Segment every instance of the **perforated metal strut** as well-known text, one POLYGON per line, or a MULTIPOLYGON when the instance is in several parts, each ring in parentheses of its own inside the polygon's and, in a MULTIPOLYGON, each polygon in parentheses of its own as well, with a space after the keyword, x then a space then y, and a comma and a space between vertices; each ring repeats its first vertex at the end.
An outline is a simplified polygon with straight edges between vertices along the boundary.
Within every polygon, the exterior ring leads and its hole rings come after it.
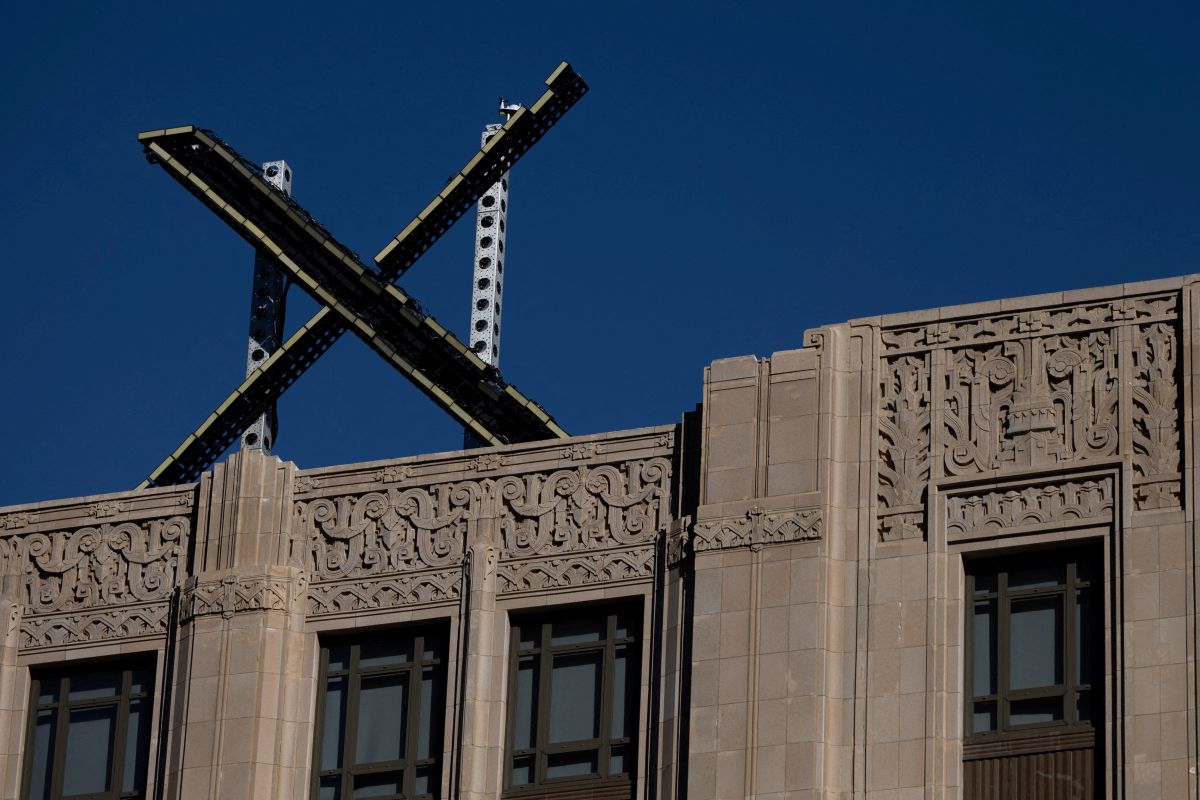
MULTIPOLYGON (((500 351, 502 295, 508 208, 508 192, 510 172, 505 172, 497 182, 487 189, 477 204, 476 231, 475 235, 470 342, 472 349, 485 363, 498 367, 500 351)), ((518 104, 508 103, 502 99, 500 103, 500 113, 508 119, 521 108, 518 104)), ((482 146, 501 129, 502 124, 488 124, 480 137, 482 146)))
MULTIPOLYGON (((281 344, 284 330, 287 283, 286 275, 271 254, 261 249, 256 249, 255 254, 246 367, 246 376, 254 373, 281 344)), ((269 453, 276 441, 278 428, 277 403, 273 400, 267 409, 242 433, 241 442, 243 449, 260 450, 269 453)), ((263 177, 273 187, 291 197, 293 172, 285 161, 273 161, 263 164, 263 177)))
MULTIPOLYGON (((469 341, 472 349, 485 363, 498 368, 500 351, 502 297, 510 172, 505 172, 497 182, 487 189, 478 202, 475 235, 469 341)), ((469 428, 464 433, 464 448, 471 449, 484 446, 488 444, 469 428)), ((520 110, 521 105, 508 102, 501 98, 498 111, 507 119, 520 110)), ((486 125, 481 136, 482 147, 504 127, 497 123, 486 125)))

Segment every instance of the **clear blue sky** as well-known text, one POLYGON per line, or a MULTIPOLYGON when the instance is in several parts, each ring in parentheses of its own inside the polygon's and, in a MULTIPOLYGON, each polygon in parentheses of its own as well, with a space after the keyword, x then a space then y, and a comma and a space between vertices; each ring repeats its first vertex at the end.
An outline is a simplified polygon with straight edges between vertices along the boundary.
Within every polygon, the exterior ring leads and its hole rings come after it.
MULTIPOLYGON (((295 168, 295 196, 345 242, 368 258, 404 225, 470 156, 501 95, 530 103, 559 59, 571 60, 593 91, 518 167, 512 178, 502 369, 575 434, 674 422, 700 399, 702 367, 715 358, 799 347, 806 328, 857 316, 1200 271, 1200 59, 1196 5, 1067 3, 589 4, 460 3, 106 4, 11 5, 0 38, 0 69, 5 87, 0 140, 4 307, 0 322, 0 505, 125 489, 138 483, 242 378, 252 256, 248 245, 140 154, 139 130, 191 123, 211 127, 253 160, 287 159, 295 168)), ((461 431, 356 339, 347 335, 282 399, 278 455, 308 467, 459 448, 461 431)), ((468 218, 409 273, 403 284, 450 328, 468 327, 471 246, 468 218)), ((289 298, 292 326, 308 318, 314 306, 296 289, 289 298)))

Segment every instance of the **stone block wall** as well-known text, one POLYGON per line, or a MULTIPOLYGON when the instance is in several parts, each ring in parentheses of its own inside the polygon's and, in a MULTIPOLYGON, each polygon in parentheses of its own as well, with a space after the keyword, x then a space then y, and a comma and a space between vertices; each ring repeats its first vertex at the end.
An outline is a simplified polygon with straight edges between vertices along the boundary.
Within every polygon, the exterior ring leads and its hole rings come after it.
POLYGON ((643 608, 637 764, 632 796, 642 799, 843 798, 906 800, 984 796, 964 782, 1009 757, 964 743, 967 568, 981 559, 1088 544, 1102 563, 1104 710, 1096 752, 1105 798, 1200 797, 1196 662, 1196 469, 1197 279, 1191 277, 855 320, 808 331, 798 350, 715 361, 705 373, 700 408, 677 425, 532 444, 306 470, 260 453, 238 452, 194 485, 0 508, 0 798, 19 797, 32 669, 75 660, 141 653, 157 667, 150 779, 152 796, 175 798, 304 798, 310 795, 320 641, 330 634, 438 620, 449 632, 442 795, 489 800, 503 794, 511 615, 542 609, 629 599, 643 608))

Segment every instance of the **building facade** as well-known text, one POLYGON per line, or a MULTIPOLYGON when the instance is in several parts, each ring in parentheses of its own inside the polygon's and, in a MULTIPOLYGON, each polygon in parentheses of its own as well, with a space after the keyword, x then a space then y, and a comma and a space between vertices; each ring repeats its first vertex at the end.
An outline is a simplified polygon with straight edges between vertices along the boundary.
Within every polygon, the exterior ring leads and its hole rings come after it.
POLYGON ((1196 397, 1198 276, 856 320, 807 331, 800 350, 716 361, 704 373, 702 403, 670 426, 311 470, 245 449, 189 485, 0 508, 0 798, 580 798, 1195 798, 1199 793, 1196 651, 1196 397))

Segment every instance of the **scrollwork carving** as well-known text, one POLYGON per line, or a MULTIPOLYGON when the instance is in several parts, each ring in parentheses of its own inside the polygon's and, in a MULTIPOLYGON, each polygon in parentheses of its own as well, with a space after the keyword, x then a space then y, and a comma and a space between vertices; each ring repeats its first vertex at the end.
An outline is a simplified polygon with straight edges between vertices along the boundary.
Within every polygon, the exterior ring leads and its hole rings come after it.
POLYGON ((66 531, 9 537, 6 550, 16 560, 23 577, 23 603, 27 614, 42 614, 128 603, 143 603, 165 600, 176 587, 190 529, 189 517, 175 516, 139 522, 107 523, 66 531))
POLYGON ((478 505, 480 487, 475 481, 406 489, 392 488, 363 494, 321 499, 297 503, 296 508, 302 528, 307 534, 305 562, 315 580, 332 580, 456 564, 461 560, 470 509, 478 505))
POLYGON ((1013 340, 984 347, 950 351, 944 421, 947 440, 943 457, 947 475, 966 475, 1007 466, 1040 467, 1075 459, 1107 456, 1116 453, 1119 386, 1116 341, 1111 331, 1100 330, 1078 335, 1058 335, 1013 340))
MULTIPOLYGON (((517 575, 524 563, 552 556, 580 559, 580 569, 542 567, 558 576, 553 580, 616 579, 627 575, 622 558, 612 554, 611 569, 590 570, 594 555, 652 546, 670 527, 671 460, 665 457, 649 457, 609 463, 588 463, 601 455, 599 447, 579 452, 581 463, 561 468, 414 487, 389 487, 358 494, 302 500, 295 503, 301 554, 297 561, 311 573, 310 612, 323 614, 453 598, 460 590, 457 578, 450 582, 451 570, 459 567, 481 521, 485 521, 506 574, 517 575)), ((478 472, 484 455, 465 463, 478 472)))
POLYGON ((883 351, 878 451, 878 535, 885 541, 924 536, 929 479, 1044 468, 1073 462, 1118 458, 1122 434, 1132 443, 1133 510, 1178 509, 1181 504, 1182 415, 1180 410, 1179 295, 1173 292, 1042 308, 1007 311, 977 318, 947 319, 880 330, 883 351), (930 396, 937 396, 938 409, 928 416, 930 396), (937 421, 936 437, 930 437, 929 416, 937 421), (936 448, 931 461, 926 456, 930 447, 936 448))
POLYGON ((503 558, 518 558, 557 552, 597 549, 609 546, 643 544, 666 531, 670 524, 669 498, 670 462, 662 457, 593 466, 588 466, 500 478, 494 484, 503 558))
POLYGON ((1114 505, 1113 478, 1106 476, 1100 478, 1075 480, 952 495, 945 498, 946 534, 950 539, 994 534, 1013 529, 1047 526, 1056 527, 1083 522, 1107 522, 1112 520, 1114 505))

